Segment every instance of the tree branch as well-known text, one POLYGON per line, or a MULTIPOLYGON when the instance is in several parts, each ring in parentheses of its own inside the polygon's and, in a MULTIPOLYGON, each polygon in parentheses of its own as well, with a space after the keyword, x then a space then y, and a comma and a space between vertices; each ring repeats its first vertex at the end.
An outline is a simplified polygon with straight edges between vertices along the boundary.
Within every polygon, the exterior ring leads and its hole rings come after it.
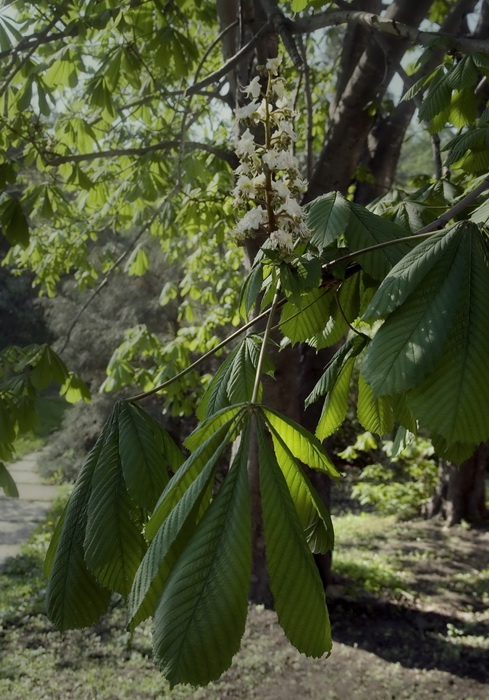
POLYGON ((358 24, 370 29, 395 36, 412 44, 417 44, 428 46, 441 43, 452 49, 465 53, 476 51, 489 53, 489 41, 476 38, 460 37, 444 32, 427 32, 397 21, 384 18, 372 13, 359 11, 337 10, 332 10, 298 19, 291 25, 291 33, 309 33, 326 27, 344 24, 358 24))
MULTIPOLYGON (((143 147, 111 149, 104 151, 78 154, 60 155, 44 152, 44 158, 47 164, 53 166, 59 165, 65 163, 76 163, 116 157, 121 156, 143 156, 149 153, 162 150, 166 150, 179 149, 182 144, 180 140, 165 140, 149 146, 143 147)), ((236 156, 233 152, 222 149, 211 144, 191 141, 185 141, 183 145, 190 148, 207 152, 229 163, 233 169, 239 164, 236 156)))

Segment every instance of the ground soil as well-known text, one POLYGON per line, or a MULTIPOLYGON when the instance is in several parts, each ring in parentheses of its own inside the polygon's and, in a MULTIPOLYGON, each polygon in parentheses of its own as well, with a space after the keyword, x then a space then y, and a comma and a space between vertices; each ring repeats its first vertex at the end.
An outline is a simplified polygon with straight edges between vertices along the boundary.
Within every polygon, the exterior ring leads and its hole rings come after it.
POLYGON ((419 521, 398 527, 378 545, 383 548, 390 547, 400 555, 400 566, 408 565, 412 575, 409 590, 373 595, 361 590, 347 577, 338 578, 328 592, 329 604, 335 643, 331 657, 317 660, 305 658, 293 649, 285 638, 272 611, 252 605, 242 646, 231 667, 219 681, 204 688, 176 687, 171 694, 151 658, 150 628, 143 626, 130 642, 123 628, 123 610, 115 610, 90 631, 75 631, 59 635, 40 612, 15 614, 6 620, 0 634, 0 697, 10 700, 67 700, 74 699, 119 700, 123 698, 192 698, 198 699, 327 700, 485 700, 489 697, 489 593, 487 576, 479 577, 489 566, 489 532, 458 528, 446 530, 440 524, 419 521), (475 584, 463 585, 469 579, 475 584))

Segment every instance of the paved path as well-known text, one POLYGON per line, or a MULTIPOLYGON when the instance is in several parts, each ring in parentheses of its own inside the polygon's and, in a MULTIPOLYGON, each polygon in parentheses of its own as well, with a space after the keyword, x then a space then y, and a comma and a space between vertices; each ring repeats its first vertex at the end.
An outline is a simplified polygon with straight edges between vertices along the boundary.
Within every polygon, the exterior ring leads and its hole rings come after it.
POLYGON ((40 522, 44 519, 51 505, 53 498, 57 495, 58 487, 44 484, 36 468, 41 452, 34 452, 18 461, 7 465, 8 469, 15 481, 19 492, 19 498, 6 498, 0 489, 0 568, 4 565, 8 558, 14 556, 19 553, 21 546, 40 522))

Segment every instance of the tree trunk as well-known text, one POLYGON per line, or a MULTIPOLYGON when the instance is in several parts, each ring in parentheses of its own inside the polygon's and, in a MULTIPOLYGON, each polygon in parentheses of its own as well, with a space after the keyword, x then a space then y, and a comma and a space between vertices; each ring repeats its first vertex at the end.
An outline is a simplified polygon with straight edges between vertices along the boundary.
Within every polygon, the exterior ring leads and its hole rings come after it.
POLYGON ((439 468, 439 481, 436 492, 432 500, 429 516, 442 518, 450 527, 463 521, 475 526, 485 525, 489 518, 489 511, 485 504, 485 479, 487 471, 487 459, 489 452, 489 444, 485 443, 477 448, 473 456, 459 466, 441 460, 439 468))

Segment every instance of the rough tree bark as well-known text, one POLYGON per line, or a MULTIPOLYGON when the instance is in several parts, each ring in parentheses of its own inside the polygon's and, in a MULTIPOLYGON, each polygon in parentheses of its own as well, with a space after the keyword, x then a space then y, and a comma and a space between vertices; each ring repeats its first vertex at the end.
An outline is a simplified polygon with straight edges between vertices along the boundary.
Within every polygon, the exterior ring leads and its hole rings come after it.
POLYGON ((436 492, 431 502, 430 517, 440 517, 450 526, 460 523, 464 521, 474 526, 481 526, 488 523, 489 513, 485 503, 485 481, 489 451, 489 447, 487 443, 478 447, 473 456, 459 466, 441 460, 439 468, 439 479, 436 492))

